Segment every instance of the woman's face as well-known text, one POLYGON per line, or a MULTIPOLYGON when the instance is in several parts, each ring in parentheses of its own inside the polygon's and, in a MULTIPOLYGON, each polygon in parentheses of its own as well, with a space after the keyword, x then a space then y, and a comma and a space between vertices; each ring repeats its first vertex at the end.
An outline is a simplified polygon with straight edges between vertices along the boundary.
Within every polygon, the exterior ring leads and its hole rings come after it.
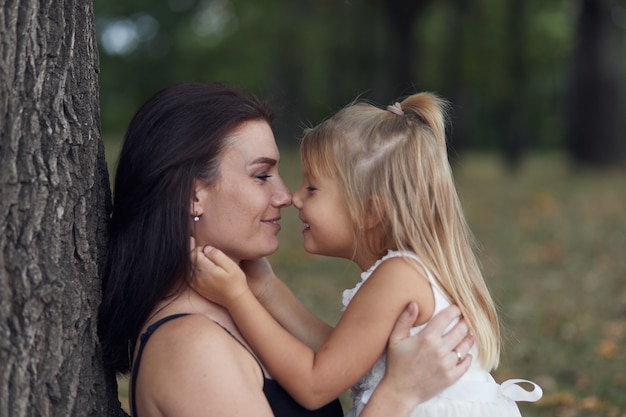
POLYGON ((271 128, 265 121, 248 121, 230 135, 228 146, 220 157, 220 178, 215 184, 207 186, 200 181, 196 181, 195 198, 192 209, 196 214, 201 214, 200 219, 195 225, 197 245, 210 244, 224 252, 236 261, 254 259, 271 254, 279 248, 277 235, 280 230, 280 208, 291 205, 291 195, 278 172, 279 154, 271 128))

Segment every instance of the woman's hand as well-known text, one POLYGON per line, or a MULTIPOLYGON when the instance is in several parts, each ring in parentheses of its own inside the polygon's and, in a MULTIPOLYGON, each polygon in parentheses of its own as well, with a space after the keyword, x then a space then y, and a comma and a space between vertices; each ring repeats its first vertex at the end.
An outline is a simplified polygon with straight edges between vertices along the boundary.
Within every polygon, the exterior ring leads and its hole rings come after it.
POLYGON ((194 268, 194 273, 192 278, 191 287, 205 298, 228 308, 228 306, 243 294, 250 291, 246 279, 246 275, 235 262, 218 249, 206 245, 203 247, 197 247, 192 250, 191 257, 194 268))
POLYGON ((460 310, 455 306, 448 307, 434 317, 420 333, 414 336, 409 336, 409 330, 417 316, 417 305, 411 302, 399 318, 393 330, 388 343, 388 352, 386 374, 384 379, 386 388, 402 402, 408 402, 413 407, 429 399, 458 380, 470 368, 472 356, 468 353, 474 342, 472 337, 468 335, 468 327, 461 318, 452 329, 446 333, 446 329, 456 320, 460 318, 460 310))

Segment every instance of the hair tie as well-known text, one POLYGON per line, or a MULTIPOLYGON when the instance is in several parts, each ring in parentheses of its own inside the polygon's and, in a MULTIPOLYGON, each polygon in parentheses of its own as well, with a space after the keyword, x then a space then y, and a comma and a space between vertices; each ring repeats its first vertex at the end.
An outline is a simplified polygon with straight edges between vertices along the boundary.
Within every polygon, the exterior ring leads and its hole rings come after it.
POLYGON ((393 105, 389 105, 387 106, 387 110, 395 114, 402 116, 404 116, 404 111, 403 111, 400 103, 399 102, 395 102, 393 105))

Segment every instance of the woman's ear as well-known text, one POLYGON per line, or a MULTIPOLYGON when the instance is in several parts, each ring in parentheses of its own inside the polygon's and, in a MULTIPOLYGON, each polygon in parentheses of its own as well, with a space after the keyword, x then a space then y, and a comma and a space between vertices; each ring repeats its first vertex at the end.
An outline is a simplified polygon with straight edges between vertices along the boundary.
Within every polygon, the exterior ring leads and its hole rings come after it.
POLYGON ((207 185, 203 182, 195 178, 194 182, 194 186, 191 198, 190 207, 190 215, 193 217, 200 217, 204 212, 204 208, 206 200, 208 196, 208 189, 207 185))

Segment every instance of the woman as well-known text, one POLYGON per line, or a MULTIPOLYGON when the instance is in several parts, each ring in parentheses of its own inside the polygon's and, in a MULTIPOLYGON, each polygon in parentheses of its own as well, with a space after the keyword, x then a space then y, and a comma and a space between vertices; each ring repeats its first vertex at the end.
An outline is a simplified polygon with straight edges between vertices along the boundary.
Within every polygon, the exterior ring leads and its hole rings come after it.
MULTIPOLYGON (((278 249, 280 209, 291 204, 291 196, 278 173, 279 153, 270 127, 271 113, 263 103, 229 88, 217 85, 186 84, 164 89, 146 101, 131 120, 119 158, 114 189, 115 193, 99 323, 105 363, 117 372, 128 373, 132 365, 130 395, 133 416, 251 415, 264 416, 341 416, 341 409, 337 400, 318 410, 309 411, 300 406, 268 375, 246 343, 226 310, 200 296, 189 285, 193 273, 192 258, 200 252, 191 246, 209 244, 220 249, 237 262, 247 262, 247 270, 256 293, 283 325, 306 341, 306 335, 321 328, 277 279, 269 279, 263 258, 278 249), (286 300, 285 310, 277 301, 276 293, 286 300), (283 314, 288 310, 299 314, 283 314)), ((459 313, 453 308, 422 338, 402 340, 403 321, 390 344, 390 361, 399 361, 374 396, 364 415, 403 415, 414 405, 426 399, 457 379, 469 365, 469 359, 458 365, 452 361, 454 349, 468 351, 472 341, 464 336, 468 328, 462 323, 442 337, 443 330, 459 313), (411 375, 396 370, 409 367, 411 375)), ((414 305, 405 315, 415 317, 414 305)))

